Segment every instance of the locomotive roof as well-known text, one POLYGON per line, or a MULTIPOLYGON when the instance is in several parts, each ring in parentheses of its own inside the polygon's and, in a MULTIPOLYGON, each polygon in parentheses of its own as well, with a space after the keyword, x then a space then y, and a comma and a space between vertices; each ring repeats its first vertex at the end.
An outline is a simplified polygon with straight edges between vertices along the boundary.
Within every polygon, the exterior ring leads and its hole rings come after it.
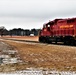
POLYGON ((76 18, 68 18, 66 19, 56 19, 52 21, 48 21, 50 22, 43 24, 46 25, 47 25, 59 22, 60 21, 64 21, 71 20, 75 19, 76 21, 76 18))
POLYGON ((50 21, 46 24, 54 23, 57 23, 59 21, 65 21, 75 19, 76 21, 76 18, 69 18, 65 19, 56 19, 52 21, 50 21))
POLYGON ((57 21, 62 20, 64 19, 56 19, 52 21, 49 21, 47 24, 47 25, 51 23, 57 23, 57 21))

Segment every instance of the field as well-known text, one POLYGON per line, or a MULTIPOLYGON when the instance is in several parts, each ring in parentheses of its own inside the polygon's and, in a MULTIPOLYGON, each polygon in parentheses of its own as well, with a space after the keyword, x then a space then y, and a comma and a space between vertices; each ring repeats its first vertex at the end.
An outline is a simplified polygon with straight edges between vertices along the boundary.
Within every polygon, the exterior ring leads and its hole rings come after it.
POLYGON ((34 41, 38 41, 38 36, 2 36, 4 37, 0 37, 0 38, 11 39, 24 40, 34 41))
MULTIPOLYGON (((46 68, 54 70, 67 71, 76 71, 76 47, 70 46, 57 45, 49 44, 36 43, 22 42, 10 40, 2 40, 3 41, 11 46, 16 50, 18 51, 19 55, 22 60, 23 62, 24 60, 24 65, 22 65, 22 67, 23 69, 28 67, 41 68, 46 68)), ((5 38, 10 39, 26 40, 38 41, 38 37, 37 36, 35 37, 32 36, 30 37, 25 36, 27 37, 2 37, 5 39, 5 38)))

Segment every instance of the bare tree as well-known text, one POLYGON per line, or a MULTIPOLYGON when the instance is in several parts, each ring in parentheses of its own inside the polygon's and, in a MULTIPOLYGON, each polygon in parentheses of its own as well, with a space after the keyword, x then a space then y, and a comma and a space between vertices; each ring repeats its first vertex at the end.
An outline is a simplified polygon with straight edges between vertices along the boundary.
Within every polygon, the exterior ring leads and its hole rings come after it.
POLYGON ((3 26, 1 26, 0 29, 0 33, 1 37, 6 34, 7 31, 5 27, 3 26))

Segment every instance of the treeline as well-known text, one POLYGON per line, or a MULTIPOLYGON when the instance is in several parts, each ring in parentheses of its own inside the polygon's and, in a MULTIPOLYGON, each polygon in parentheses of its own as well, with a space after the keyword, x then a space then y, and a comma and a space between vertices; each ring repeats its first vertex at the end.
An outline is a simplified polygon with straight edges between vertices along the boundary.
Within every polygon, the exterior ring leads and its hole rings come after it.
POLYGON ((8 30, 3 26, 1 26, 0 29, 0 34, 1 36, 5 35, 16 36, 29 36, 34 35, 32 36, 37 36, 40 30, 41 29, 32 29, 30 30, 28 29, 16 28, 9 30, 8 30))

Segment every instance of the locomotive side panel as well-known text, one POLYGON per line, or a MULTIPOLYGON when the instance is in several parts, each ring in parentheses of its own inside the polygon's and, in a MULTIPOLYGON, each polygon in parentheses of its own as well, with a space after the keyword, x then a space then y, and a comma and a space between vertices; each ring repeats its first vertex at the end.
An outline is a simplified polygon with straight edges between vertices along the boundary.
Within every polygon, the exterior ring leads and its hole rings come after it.
POLYGON ((38 41, 52 42, 56 42, 54 43, 60 42, 64 42, 64 44, 71 44, 69 43, 74 44, 76 43, 76 18, 72 18, 70 19, 56 19, 53 21, 51 21, 47 23, 44 25, 42 30, 41 31, 39 39, 41 39, 38 41))

